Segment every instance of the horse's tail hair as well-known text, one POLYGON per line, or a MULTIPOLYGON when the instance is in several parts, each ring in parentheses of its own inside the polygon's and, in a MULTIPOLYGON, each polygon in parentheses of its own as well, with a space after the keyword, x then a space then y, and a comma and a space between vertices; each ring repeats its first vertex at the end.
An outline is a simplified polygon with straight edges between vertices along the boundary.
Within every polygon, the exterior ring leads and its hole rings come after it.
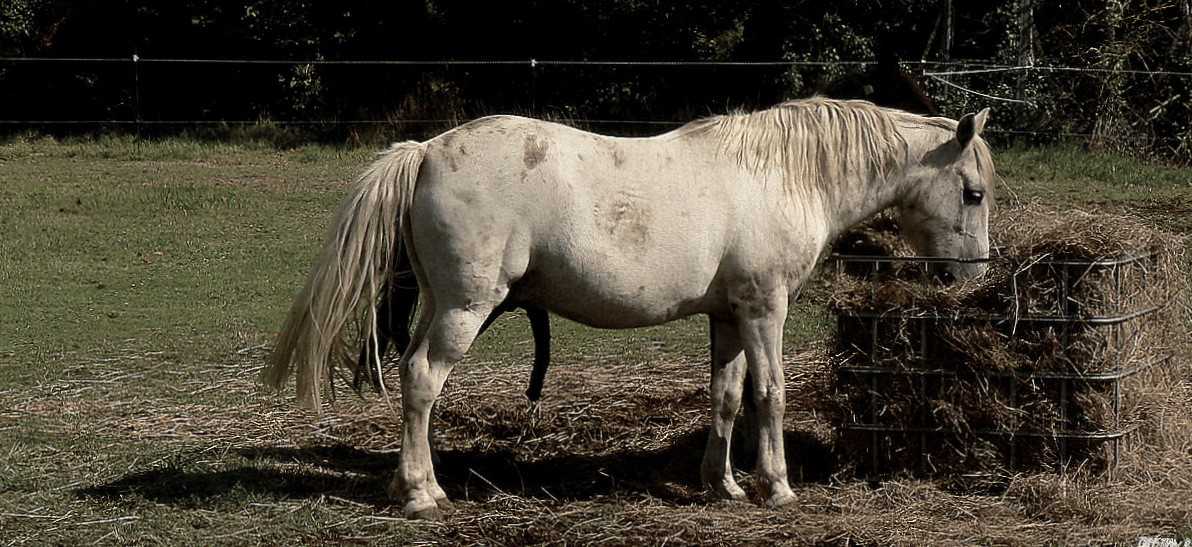
POLYGON ((395 144, 359 176, 338 213, 323 251, 302 292, 294 303, 261 375, 261 381, 269 388, 280 391, 292 372, 297 376, 297 403, 304 408, 319 408, 322 388, 330 382, 332 369, 339 365, 355 366, 348 354, 343 332, 350 319, 356 318, 360 298, 367 297, 372 311, 363 319, 362 334, 370 339, 377 336, 376 301, 385 281, 395 275, 399 257, 406 252, 402 245, 402 223, 407 215, 426 148, 422 143, 409 141, 395 144))

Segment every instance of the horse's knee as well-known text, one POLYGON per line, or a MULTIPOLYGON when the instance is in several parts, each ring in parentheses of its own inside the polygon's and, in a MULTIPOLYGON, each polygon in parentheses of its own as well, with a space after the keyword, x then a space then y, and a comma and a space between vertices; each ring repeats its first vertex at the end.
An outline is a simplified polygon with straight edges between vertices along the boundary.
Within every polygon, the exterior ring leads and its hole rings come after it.
POLYGON ((785 404, 785 398, 780 391, 770 390, 757 390, 751 399, 752 405, 751 409, 760 422, 775 417, 781 417, 785 404))
POLYGON ((785 390, 784 379, 780 368, 759 381, 750 382, 746 390, 750 397, 750 401, 758 412, 765 412, 780 409, 785 405, 785 390))

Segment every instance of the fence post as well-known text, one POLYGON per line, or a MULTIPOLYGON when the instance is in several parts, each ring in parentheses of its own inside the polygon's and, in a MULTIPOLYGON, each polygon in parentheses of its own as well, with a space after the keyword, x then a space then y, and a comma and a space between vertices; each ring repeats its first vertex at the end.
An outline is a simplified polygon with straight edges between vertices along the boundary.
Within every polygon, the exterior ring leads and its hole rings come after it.
POLYGON ((140 105, 139 74, 139 56, 135 47, 132 59, 134 70, 134 98, 135 120, 137 139, 138 143, 142 137, 142 119, 140 105))
POLYGON ((537 108, 537 85, 539 72, 537 59, 532 58, 530 59, 531 79, 531 114, 536 117, 538 113, 537 108))
MULTIPOLYGON (((1019 67, 1034 67, 1035 28, 1033 20, 1033 0, 1019 0, 1018 11, 1018 40, 1017 63, 1019 67)), ((1025 83, 1028 70, 1019 70, 1017 78, 1017 84, 1014 98, 1019 101, 1025 101, 1025 83)), ((1020 127, 1024 116, 1024 102, 1018 102, 1015 111, 1016 122, 1020 127)))

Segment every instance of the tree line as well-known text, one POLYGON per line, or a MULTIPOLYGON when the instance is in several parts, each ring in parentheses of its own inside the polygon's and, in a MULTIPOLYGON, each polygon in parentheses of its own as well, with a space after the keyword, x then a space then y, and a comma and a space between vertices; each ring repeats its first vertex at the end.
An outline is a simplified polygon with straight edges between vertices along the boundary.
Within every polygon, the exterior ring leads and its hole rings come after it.
MULTIPOLYGON (((1185 156, 1192 99, 1188 76, 1170 74, 1192 71, 1189 0, 993 0, 985 3, 944 0, 708 0, 684 4, 653 0, 513 0, 499 3, 464 0, 6 0, 0 7, 0 120, 257 120, 261 121, 462 120, 493 112, 510 112, 576 120, 678 121, 737 108, 755 108, 818 92, 883 57, 896 58, 913 74, 921 61, 977 60, 1008 65, 1086 67, 1100 72, 1023 71, 950 76, 921 82, 945 114, 955 116, 965 109, 994 105, 997 126, 1014 131, 1087 134, 1102 145, 1145 149, 1172 157, 1185 156), (530 61, 783 62, 763 65, 531 65, 530 61), (525 61, 518 64, 334 64, 343 61, 525 61), (294 61, 276 64, 131 62, 137 59, 294 61), (30 62, 11 58, 105 58, 129 62, 30 62), (1021 101, 994 104, 987 96, 1021 101)), ((619 126, 618 131, 651 131, 652 127, 619 126)), ((398 125, 413 132, 439 129, 398 125)), ((327 129, 335 139, 343 130, 327 129)))

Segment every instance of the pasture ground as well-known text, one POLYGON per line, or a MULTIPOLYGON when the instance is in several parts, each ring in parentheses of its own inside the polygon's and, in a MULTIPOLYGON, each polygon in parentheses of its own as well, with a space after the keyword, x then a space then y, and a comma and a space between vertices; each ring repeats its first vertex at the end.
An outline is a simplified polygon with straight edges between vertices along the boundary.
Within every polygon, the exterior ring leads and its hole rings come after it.
MULTIPOLYGON (((554 320, 555 356, 541 404, 531 409, 522 397, 532 352, 527 321, 513 314, 498 322, 452 375, 438 415, 439 477, 457 505, 444 522, 408 522, 384 492, 399 451, 399 423, 387 400, 342 391, 321 417, 292 407, 292 393, 264 394, 254 380, 292 298, 306 277, 349 179, 371 158, 368 150, 312 146, 292 149, 168 140, 142 144, 125 138, 66 140, 26 137, 0 143, 0 545, 117 544, 639 544, 1138 544, 1140 537, 1192 538, 1192 441, 1184 435, 1128 450, 1113 478, 1048 473, 1013 476, 982 491, 955 491, 921 478, 854 479, 839 469, 831 449, 831 424, 804 404, 823 376, 822 341, 831 331, 829 315, 814 301, 799 302, 788 324, 788 458, 799 505, 778 510, 712 501, 701 490, 697 473, 708 422, 706 323, 693 319, 651 329, 601 332, 554 320)), ((1175 233, 1192 233, 1192 170, 1164 168, 1059 145, 997 150, 1001 201, 1042 198, 1059 206, 1133 212, 1175 233)))

